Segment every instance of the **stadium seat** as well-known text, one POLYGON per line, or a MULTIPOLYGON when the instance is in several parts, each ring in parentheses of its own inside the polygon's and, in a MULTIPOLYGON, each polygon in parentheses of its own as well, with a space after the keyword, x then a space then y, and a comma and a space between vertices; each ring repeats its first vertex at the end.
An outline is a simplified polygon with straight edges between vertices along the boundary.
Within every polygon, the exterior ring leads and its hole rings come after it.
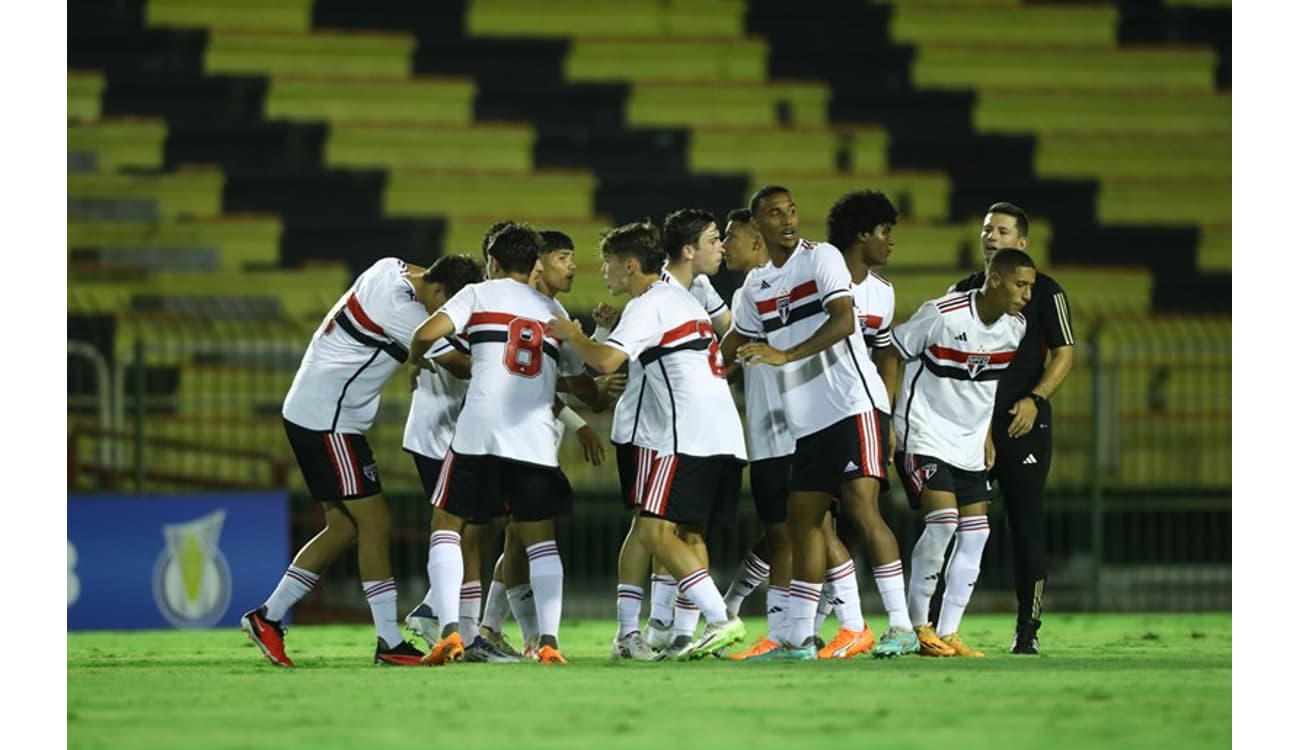
POLYGON ((595 176, 579 171, 542 170, 529 174, 504 172, 411 170, 405 169, 390 172, 384 199, 385 214, 389 216, 428 216, 454 214, 500 215, 509 213, 517 206, 528 206, 530 212, 543 215, 579 216, 592 214, 594 207, 595 176))
POLYGON ((241 28, 293 32, 305 32, 310 30, 314 0, 147 0, 144 6, 146 25, 160 27, 241 28))
POLYGON ((69 121, 96 121, 101 115, 101 97, 105 82, 103 74, 97 71, 69 70, 67 76, 67 112, 69 121))
POLYGON ((813 82, 762 82, 747 84, 736 82, 714 84, 658 83, 638 83, 633 86, 627 102, 626 117, 628 124, 634 126, 734 126, 823 125, 827 122, 827 104, 831 93, 825 84, 813 82), (708 106, 700 106, 701 97, 708 97, 708 106))
POLYGON ((83 174, 69 175, 67 188, 69 200, 100 200, 109 201, 140 200, 152 202, 159 217, 178 217, 184 215, 210 216, 221 212, 223 176, 218 169, 194 166, 177 172, 160 174, 83 174))
POLYGON ((160 120, 148 118, 114 118, 105 120, 87 120, 69 124, 67 135, 67 150, 93 154, 97 171, 112 172, 125 168, 148 169, 160 169, 163 165, 163 147, 167 134, 166 125, 160 120))
POLYGON ((331 124, 326 145, 326 163, 334 167, 402 169, 415 168, 525 173, 532 169, 535 132, 530 126, 487 123, 479 123, 469 126, 440 126, 423 123, 404 123, 400 125, 380 125, 344 121, 331 124))
POLYGON ((824 237, 824 218, 834 201, 846 192, 868 188, 884 192, 899 209, 903 217, 939 222, 945 221, 949 214, 949 197, 950 183, 946 174, 889 172, 878 174, 859 174, 775 172, 766 171, 765 165, 757 165, 751 176, 750 192, 768 184, 780 184, 790 189, 799 208, 801 230, 806 237, 820 239, 824 237))
POLYGON ((714 0, 705 4, 688 0, 627 0, 616 4, 594 0, 561 0, 540 6, 527 0, 476 0, 468 5, 467 29, 472 36, 552 37, 596 35, 697 37, 743 35, 746 9, 744 0, 714 0))
POLYGON ((763 40, 754 38, 679 39, 673 38, 588 38, 578 37, 573 42, 565 62, 565 76, 570 81, 619 81, 690 82, 707 81, 711 83, 734 82, 758 82, 766 80, 767 45, 763 40))
POLYGON ((888 132, 879 128, 839 126, 759 127, 719 127, 702 125, 691 128, 689 157, 691 172, 744 172, 759 166, 765 170, 788 169, 802 171, 817 170, 877 174, 888 170, 888 132))
POLYGON ((301 119, 322 119, 331 121, 402 122, 454 125, 468 125, 474 121, 473 111, 476 88, 473 82, 465 79, 417 77, 400 80, 369 80, 314 75, 310 76, 271 76, 264 109, 268 118, 301 119))
POLYGON ((411 74, 411 58, 416 42, 412 35, 395 33, 319 32, 306 33, 218 30, 211 31, 204 57, 205 71, 215 74, 246 74, 344 76, 386 79, 405 79, 411 74))

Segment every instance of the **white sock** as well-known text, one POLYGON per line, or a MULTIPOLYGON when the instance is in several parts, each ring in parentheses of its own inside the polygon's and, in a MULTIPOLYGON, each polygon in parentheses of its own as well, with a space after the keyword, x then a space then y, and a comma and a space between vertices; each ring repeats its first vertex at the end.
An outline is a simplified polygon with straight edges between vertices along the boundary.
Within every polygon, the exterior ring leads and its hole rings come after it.
POLYGON ((737 576, 733 580, 724 596, 724 600, 729 616, 734 617, 738 614, 740 606, 749 595, 768 579, 770 572, 769 565, 751 551, 744 558, 737 576))
MULTIPOLYGON (((432 595, 430 605, 434 615, 444 630, 448 625, 459 621, 459 595, 464 572, 460 533, 452 531, 438 531, 431 534, 429 551, 428 570, 432 595)), ((467 635, 472 638, 472 634, 462 634, 462 639, 467 635)))
POLYGON ((673 614, 673 631, 674 637, 685 635, 693 640, 700 616, 700 609, 683 595, 679 594, 675 599, 673 614))
POLYGON ((767 592, 767 609, 768 639, 778 643, 785 643, 788 639, 789 591, 788 587, 770 585, 767 592))
POLYGON ((836 606, 832 602, 833 595, 830 586, 823 586, 822 592, 818 604, 814 621, 814 633, 820 633, 825 621, 836 606))
POLYGON ((644 591, 641 587, 627 584, 617 584, 617 595, 618 637, 621 638, 630 633, 639 631, 639 627, 641 608, 644 591))
POLYGON ((563 567, 556 542, 552 539, 527 546, 526 551, 529 561, 530 580, 535 596, 538 633, 543 636, 557 637, 561 618, 563 593, 563 567))
POLYGON ((672 623, 674 602, 677 594, 677 580, 671 576, 665 575, 651 575, 651 599, 650 618, 667 625, 672 623))
POLYGON ((477 580, 463 583, 460 589, 459 612, 459 630, 466 643, 472 640, 478 633, 479 614, 481 605, 481 582, 477 580))
POLYGON ((936 588, 942 570, 944 554, 956 530, 958 514, 956 509, 943 509, 929 512, 925 518, 925 528, 913 548, 908 597, 909 617, 914 625, 919 626, 929 622, 930 600, 936 588))
POLYGON ((990 528, 987 515, 962 517, 957 528, 955 547, 946 570, 945 589, 937 630, 938 635, 945 636, 956 633, 980 572, 983 551, 990 533, 990 528))
POLYGON ((911 630, 913 626, 908 610, 901 559, 881 565, 872 567, 873 576, 885 609, 888 614, 890 627, 899 627, 911 630))
POLYGON ((679 583, 679 591, 697 607, 708 624, 724 622, 728 619, 725 605, 721 595, 706 568, 701 568, 685 576, 679 583))
POLYGON ((814 635, 813 625, 817 604, 821 596, 822 584, 791 580, 790 588, 789 625, 786 643, 794 647, 800 647, 811 640, 814 635))
POLYGON ((362 581, 363 591, 370 607, 377 633, 389 649, 393 648, 403 640, 397 625, 397 593, 394 579, 390 577, 379 581, 362 581))
POLYGON ((826 571, 826 588, 830 589, 829 601, 833 608, 841 628, 859 632, 866 628, 862 612, 855 563, 850 559, 840 565, 826 571))
POLYGON ((520 627, 521 635, 525 643, 535 642, 539 635, 537 610, 535 604, 536 600, 531 584, 525 583, 507 589, 507 595, 510 611, 520 627))
POLYGON ((481 624, 497 633, 501 633, 503 623, 509 612, 509 602, 507 597, 505 585, 500 581, 492 580, 484 606, 481 624))
POLYGON ((319 575, 303 568, 290 565, 270 596, 263 605, 266 609, 266 619, 277 622, 283 619, 289 609, 309 593, 319 581, 319 575))

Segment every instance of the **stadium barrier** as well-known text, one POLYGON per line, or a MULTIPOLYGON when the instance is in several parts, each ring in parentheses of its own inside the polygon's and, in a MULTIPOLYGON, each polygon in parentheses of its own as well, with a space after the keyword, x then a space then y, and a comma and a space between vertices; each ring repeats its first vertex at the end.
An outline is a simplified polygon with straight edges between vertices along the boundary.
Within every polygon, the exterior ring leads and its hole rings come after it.
MULTIPOLYGON (((1076 318, 1078 340, 1073 371, 1053 400, 1055 447, 1046 503, 1050 570, 1046 607, 1058 610, 1223 610, 1231 607, 1231 321, 1227 318, 1076 318)), ((177 313, 175 304, 167 318, 158 312, 119 315, 115 334, 69 343, 69 493, 128 491, 147 494, 233 488, 286 489, 291 497, 292 550, 319 529, 320 510, 309 498, 283 434, 279 408, 313 327, 302 319, 258 319, 249 306, 241 319, 231 306, 225 319, 177 313)), ((560 524, 559 540, 566 567, 566 613, 576 616, 612 614, 615 563, 628 519, 618 502, 612 450, 601 468, 588 466, 572 440, 566 440, 561 457, 577 493, 575 513, 560 524)), ((409 401, 404 377, 396 377, 385 388, 379 413, 369 436, 395 520, 394 560, 404 603, 420 597, 425 585, 429 509, 411 460, 399 447, 409 401)), ((993 503, 992 534, 973 608, 1001 612, 1014 608, 1008 536, 999 503, 993 503)), ((742 498, 740 519, 732 530, 712 532, 712 568, 720 581, 728 580, 759 530, 748 500, 742 498)), ((319 608, 361 608, 354 559, 341 559, 309 603, 319 608)), ((881 505, 904 550, 909 550, 921 527, 895 480, 881 505)), ((588 415, 596 432, 608 435, 608 414, 588 415)), ((864 597, 869 614, 876 599, 864 597)))

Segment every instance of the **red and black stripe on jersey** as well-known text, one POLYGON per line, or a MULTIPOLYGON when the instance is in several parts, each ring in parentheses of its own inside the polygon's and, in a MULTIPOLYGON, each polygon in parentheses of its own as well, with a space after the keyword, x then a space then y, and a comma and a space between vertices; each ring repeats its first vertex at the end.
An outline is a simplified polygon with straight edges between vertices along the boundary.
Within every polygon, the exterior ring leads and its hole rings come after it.
MULTIPOLYGON (((544 331, 546 326, 542 322, 510 313, 484 312, 475 312, 470 317, 465 327, 465 336, 471 347, 483 343, 508 343, 511 325, 517 321, 534 324, 528 330, 544 331)), ((541 349, 557 363, 559 359, 558 346, 543 334, 541 349)), ((535 335, 528 333, 524 335, 535 335)))
POLYGON ((382 327, 373 321, 363 310, 354 291, 347 299, 345 303, 331 321, 360 344, 381 350, 400 363, 404 363, 408 356, 407 348, 387 334, 382 327))
POLYGON ((926 369, 937 376, 962 380, 973 380, 978 381, 997 380, 1007 369, 1015 354, 1014 350, 995 352, 968 352, 932 344, 922 354, 921 358, 926 369))
POLYGON ((715 339, 715 334, 711 322, 704 320, 695 320, 684 323, 666 332, 655 346, 646 348, 637 358, 643 367, 648 366, 660 358, 679 351, 700 351, 709 349, 715 339))
MULTIPOLYGON (((764 333, 770 333, 823 311, 823 297, 820 293, 815 280, 810 280, 796 286, 787 293, 756 301, 756 306, 762 320, 764 333)), ((848 288, 831 293, 835 295, 849 292, 848 288)))

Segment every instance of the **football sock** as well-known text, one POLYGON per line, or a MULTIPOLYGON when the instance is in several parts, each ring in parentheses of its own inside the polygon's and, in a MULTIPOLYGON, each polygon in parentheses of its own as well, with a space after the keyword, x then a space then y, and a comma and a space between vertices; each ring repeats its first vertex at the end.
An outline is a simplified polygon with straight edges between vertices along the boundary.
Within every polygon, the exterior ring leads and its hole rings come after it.
POLYGON ((289 609, 309 593, 319 581, 319 575, 306 569, 290 565, 270 596, 263 605, 266 609, 266 618, 274 622, 282 620, 289 609))
POLYGON ((766 599, 767 607, 768 639, 778 643, 785 643, 787 638, 789 606, 790 600, 788 587, 774 586, 769 586, 766 599))
MULTIPOLYGON (((464 573, 464 567, 459 532, 443 530, 431 533, 428 566, 431 597, 426 598, 445 635, 450 624, 459 624, 459 595, 464 573)), ((472 638, 472 634, 467 634, 461 636, 472 638)))
POLYGON ((500 634, 505 619, 509 612, 509 604, 505 586, 501 581, 493 580, 490 585, 488 595, 484 607, 481 624, 500 634))
POLYGON ((944 636, 956 633, 980 572, 982 555, 990 532, 988 517, 982 515, 961 518, 957 529, 955 546, 945 574, 945 590, 937 630, 938 635, 944 636))
POLYGON ((675 637, 684 635, 693 639, 700 616, 700 609, 680 593, 675 600, 673 615, 673 632, 675 637))
POLYGON ((818 604, 814 620, 814 633, 820 633, 825 621, 833 610, 835 606, 831 601, 833 596, 831 590, 831 586, 824 586, 818 604))
POLYGON ((672 623, 674 602, 677 594, 677 581, 672 576, 664 575, 651 575, 651 599, 650 618, 667 625, 672 623))
POLYGON ((793 580, 790 584, 789 628, 786 641, 790 646, 799 647, 810 642, 814 635, 813 625, 817 604, 821 596, 822 584, 793 580))
POLYGON ((744 558, 737 576, 732 580, 724 597, 725 605, 730 616, 736 616, 743 601, 767 579, 770 573, 770 566, 750 550, 744 558))
POLYGON ((525 583, 507 589, 507 596, 511 612, 520 627, 521 635, 526 643, 535 642, 539 635, 537 610, 535 604, 536 600, 531 583, 525 583))
POLYGON ((901 559, 873 567, 872 571, 876 585, 889 619, 890 627, 900 627, 910 630, 913 626, 908 610, 901 559))
POLYGON ((479 615, 481 603, 481 582, 476 580, 464 583, 460 589, 459 616, 459 629, 467 643, 478 634, 479 615))
POLYGON ((628 634, 639 630, 639 625, 642 601, 644 594, 642 587, 626 584, 618 584, 617 591, 618 638, 621 638, 628 634))
POLYGON ((563 567, 556 542, 552 539, 527 546, 526 551, 529 561, 530 580, 535 596, 535 603, 537 614, 537 627, 540 635, 557 636, 561 618, 563 591, 563 567))
POLYGON ((942 570, 945 552, 956 530, 958 514, 956 509, 941 509, 926 514, 924 530, 913 547, 908 597, 909 616, 915 627, 929 622, 929 606, 942 570))
POLYGON ((706 568, 701 568, 680 579, 679 588, 682 595, 695 605, 708 624, 723 622, 729 619, 726 610, 721 594, 706 568))
POLYGON ((831 591, 827 598, 835 613, 840 627, 857 632, 862 631, 865 627, 861 606, 855 563, 851 558, 842 564, 826 571, 826 587, 831 591))
POLYGON ((362 581, 363 591, 370 607, 377 634, 390 649, 395 647, 403 641, 397 622, 397 591, 393 577, 377 581, 362 581))

